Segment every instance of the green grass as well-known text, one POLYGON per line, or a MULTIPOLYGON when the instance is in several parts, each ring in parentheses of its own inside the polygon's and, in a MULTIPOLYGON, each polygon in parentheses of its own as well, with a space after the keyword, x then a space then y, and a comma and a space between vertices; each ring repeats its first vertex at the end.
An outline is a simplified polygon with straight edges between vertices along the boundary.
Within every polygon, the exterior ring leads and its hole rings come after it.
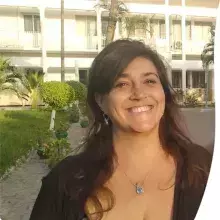
MULTIPOLYGON (((30 149, 36 145, 37 138, 39 135, 39 128, 42 135, 48 130, 50 121, 50 111, 27 110, 19 111, 0 111, 0 177, 4 174, 7 169, 16 164, 17 160, 28 153, 30 149)), ((65 112, 57 112, 56 115, 55 125, 59 125, 60 121, 64 122, 68 122, 68 114, 65 112)))

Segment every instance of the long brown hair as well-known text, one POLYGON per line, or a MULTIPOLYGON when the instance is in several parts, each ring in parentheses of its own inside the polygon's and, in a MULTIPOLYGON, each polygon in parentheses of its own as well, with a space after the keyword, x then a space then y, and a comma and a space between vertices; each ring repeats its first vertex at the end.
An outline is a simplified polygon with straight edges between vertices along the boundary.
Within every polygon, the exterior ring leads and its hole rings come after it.
MULTIPOLYGON (((111 43, 100 52, 94 60, 89 73, 89 78, 87 100, 88 106, 91 113, 90 118, 92 122, 85 140, 82 145, 83 149, 79 163, 83 178, 79 181, 78 196, 78 201, 84 207, 87 214, 91 216, 92 213, 96 213, 95 219, 101 219, 103 215, 103 212, 110 210, 114 205, 114 194, 108 189, 103 187, 106 182, 110 179, 114 171, 113 163, 115 156, 113 146, 112 127, 111 123, 107 126, 104 121, 103 114, 95 99, 95 94, 105 95, 109 93, 118 74, 120 74, 128 65, 131 61, 137 57, 143 57, 151 61, 157 69, 159 76, 165 95, 165 111, 160 123, 159 132, 160 140, 165 152, 173 157, 176 162, 180 159, 180 149, 193 143, 189 139, 184 133, 183 130, 179 125, 180 116, 178 107, 175 100, 175 93, 170 84, 167 75, 166 65, 160 55, 149 47, 139 41, 125 40, 118 40, 111 43), (107 207, 104 207, 101 201, 101 197, 105 197, 105 199, 108 203, 107 207)), ((190 173, 190 170, 186 171, 190 173)))

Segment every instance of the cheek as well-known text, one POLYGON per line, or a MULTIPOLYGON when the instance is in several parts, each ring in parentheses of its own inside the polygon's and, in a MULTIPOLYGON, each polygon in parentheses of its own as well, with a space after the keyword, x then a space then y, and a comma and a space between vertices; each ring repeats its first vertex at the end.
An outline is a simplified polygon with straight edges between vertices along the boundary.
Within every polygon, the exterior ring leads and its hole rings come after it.
POLYGON ((118 95, 114 94, 112 94, 110 93, 106 100, 105 104, 106 108, 106 113, 110 115, 114 115, 117 110, 120 109, 124 99, 123 96, 118 95))
POLYGON ((163 90, 159 90, 161 91, 157 91, 155 94, 155 96, 154 96, 157 101, 158 105, 160 111, 164 112, 165 106, 165 94, 163 90))

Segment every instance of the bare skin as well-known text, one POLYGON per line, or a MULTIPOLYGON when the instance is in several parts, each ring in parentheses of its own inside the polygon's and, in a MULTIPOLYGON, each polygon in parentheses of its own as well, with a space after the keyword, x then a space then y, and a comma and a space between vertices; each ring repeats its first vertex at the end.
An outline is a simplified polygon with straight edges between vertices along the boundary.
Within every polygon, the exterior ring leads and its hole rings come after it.
POLYGON ((129 220, 171 220, 174 192, 174 185, 176 169, 173 159, 164 153, 159 137, 159 125, 164 113, 165 105, 165 95, 156 68, 152 62, 144 58, 138 57, 131 62, 116 81, 114 87, 109 94, 103 97, 97 96, 97 102, 102 110, 109 117, 113 124, 113 142, 117 158, 114 174, 106 185, 113 193, 115 197, 115 205, 113 209, 104 214, 103 220, 120 220, 124 219, 129 220), (136 194, 135 188, 133 184, 143 182, 144 193, 140 195, 136 194))

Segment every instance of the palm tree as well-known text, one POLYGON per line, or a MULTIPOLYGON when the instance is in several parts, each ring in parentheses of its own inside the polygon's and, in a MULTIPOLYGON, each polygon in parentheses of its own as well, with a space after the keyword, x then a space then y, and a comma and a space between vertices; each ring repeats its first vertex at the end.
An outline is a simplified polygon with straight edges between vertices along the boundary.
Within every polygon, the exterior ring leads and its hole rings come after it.
POLYGON ((201 55, 201 59, 203 64, 203 67, 205 71, 205 89, 205 94, 206 108, 208 104, 208 72, 210 64, 214 64, 214 45, 215 31, 215 27, 216 26, 212 25, 210 31, 211 35, 210 42, 209 42, 205 45, 201 55))
POLYGON ((22 72, 18 71, 17 68, 13 67, 10 62, 9 59, 5 59, 1 57, 0 58, 0 92, 7 90, 9 90, 15 93, 19 99, 23 99, 28 100, 28 95, 21 89, 21 85, 22 85, 25 78, 22 72))
POLYGON ((40 99, 40 91, 39 93, 40 86, 43 81, 44 74, 42 73, 35 72, 25 73, 25 78, 22 82, 23 86, 23 89, 27 91, 26 94, 28 94, 29 97, 31 101, 31 104, 32 108, 37 108, 38 103, 40 99))
POLYGON ((117 22, 128 12, 128 10, 126 6, 122 1, 116 0, 111 0, 111 3, 108 2, 108 0, 100 0, 99 4, 96 5, 98 6, 108 11, 109 11, 109 19, 107 28, 106 39, 106 44, 108 44, 113 41, 116 27, 117 22))
POLYGON ((32 108, 36 108, 39 100, 40 99, 39 94, 39 88, 42 82, 43 82, 43 78, 44 74, 43 73, 33 72, 26 72, 25 74, 24 70, 16 68, 11 65, 9 60, 7 59, 0 58, 0 92, 7 90, 9 90, 15 93, 16 95, 21 101, 26 100, 26 101, 31 100, 31 102, 32 108))

